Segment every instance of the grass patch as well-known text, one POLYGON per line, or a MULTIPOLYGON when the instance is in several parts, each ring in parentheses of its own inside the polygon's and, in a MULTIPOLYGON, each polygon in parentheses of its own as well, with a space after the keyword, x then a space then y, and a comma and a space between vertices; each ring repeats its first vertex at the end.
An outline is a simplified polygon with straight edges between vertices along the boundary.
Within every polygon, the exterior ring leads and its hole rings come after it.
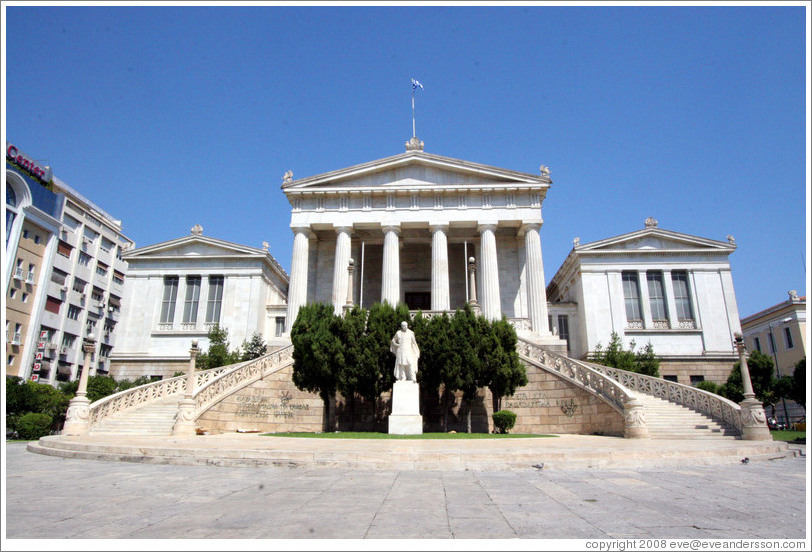
POLYGON ((781 441, 796 443, 805 444, 805 431, 783 430, 771 430, 771 434, 774 440, 781 441))
POLYGON ((523 438, 539 438, 556 437, 552 435, 530 434, 499 434, 477 433, 426 433, 418 435, 391 435, 387 433, 377 432, 349 432, 317 433, 300 432, 266 433, 261 436, 309 438, 336 439, 500 439, 523 438))

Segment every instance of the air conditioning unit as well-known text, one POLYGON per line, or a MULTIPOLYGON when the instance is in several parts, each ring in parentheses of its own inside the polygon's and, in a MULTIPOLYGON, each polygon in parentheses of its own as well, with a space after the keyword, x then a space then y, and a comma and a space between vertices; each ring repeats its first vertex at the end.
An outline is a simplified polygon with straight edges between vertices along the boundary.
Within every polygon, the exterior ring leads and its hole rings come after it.
POLYGON ((58 349, 59 346, 55 343, 49 343, 46 347, 50 350, 54 350, 58 349))
POLYGON ((108 310, 108 312, 113 313, 115 311, 114 307, 109 307, 108 310))
POLYGON ((96 303, 97 308, 103 309, 105 306, 104 302, 102 301, 100 301, 96 303))
POLYGON ((62 293, 63 292, 67 292, 69 289, 67 285, 63 285, 61 288, 62 293))

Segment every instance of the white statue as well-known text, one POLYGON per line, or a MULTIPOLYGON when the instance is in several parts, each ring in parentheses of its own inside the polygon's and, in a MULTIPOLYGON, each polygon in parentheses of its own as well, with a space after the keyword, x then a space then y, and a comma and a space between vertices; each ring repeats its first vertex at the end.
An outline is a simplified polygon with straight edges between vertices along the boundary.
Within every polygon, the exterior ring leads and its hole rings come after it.
POLYGON ((398 381, 406 380, 416 382, 416 378, 418 369, 418 361, 420 354, 413 331, 409 329, 407 322, 403 321, 400 329, 391 340, 390 351, 395 354, 396 358, 394 373, 395 377, 398 381))
POLYGON ((284 183, 288 183, 292 182, 293 174, 292 170, 288 170, 284 173, 283 180, 284 183))

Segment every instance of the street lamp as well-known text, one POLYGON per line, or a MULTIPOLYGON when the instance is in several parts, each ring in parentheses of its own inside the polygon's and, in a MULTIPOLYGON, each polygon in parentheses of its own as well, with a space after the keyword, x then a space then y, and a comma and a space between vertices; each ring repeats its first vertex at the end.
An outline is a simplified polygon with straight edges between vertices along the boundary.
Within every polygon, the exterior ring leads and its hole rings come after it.
MULTIPOLYGON (((779 380, 781 377, 777 356, 777 343, 774 336, 772 327, 773 321, 768 322, 770 338, 770 344, 775 364, 776 376, 779 380)), ((785 398, 782 396, 782 401, 784 413, 784 418, 788 429, 789 426, 789 418, 785 398)), ((783 324, 789 322, 793 319, 790 317, 786 317, 779 322, 783 324)))
POLYGON ((742 439, 747 440, 773 440, 766 422, 766 418, 761 402, 755 398, 746 357, 746 349, 743 337, 739 331, 734 333, 734 346, 739 356, 742 378, 744 399, 741 403, 742 439))

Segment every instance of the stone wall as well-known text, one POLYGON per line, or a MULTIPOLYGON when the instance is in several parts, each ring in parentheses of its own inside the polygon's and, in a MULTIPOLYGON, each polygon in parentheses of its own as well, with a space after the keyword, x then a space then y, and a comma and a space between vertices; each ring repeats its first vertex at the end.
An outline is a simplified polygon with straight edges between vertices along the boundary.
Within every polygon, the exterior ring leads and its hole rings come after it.
MULTIPOLYGON (((291 381, 292 367, 287 367, 258 381, 217 403, 198 419, 197 426, 215 432, 230 432, 241 430, 268 432, 286 432, 290 431, 313 432, 323 431, 326 425, 323 402, 317 395, 297 390, 291 381)), ((623 417, 603 401, 570 383, 542 370, 528 366, 528 385, 519 389, 513 397, 503 399, 501 408, 511 410, 517 414, 517 423, 512 433, 538 433, 623 435, 623 417)), ((467 430, 468 411, 471 411, 471 428, 473 432, 493 432, 493 401, 489 391, 481 389, 477 398, 470 405, 463 402, 461 392, 444 398, 421 394, 421 412, 424 416, 424 432, 443 432, 443 399, 449 407, 445 424, 446 431, 463 432, 467 430)), ((383 395, 377 406, 381 414, 376 418, 373 405, 357 399, 354 405, 339 395, 335 405, 335 427, 342 431, 387 431, 387 414, 392 410, 389 393, 383 395)))
POLYGON ((705 381, 711 381, 718 384, 724 384, 730 374, 737 359, 732 357, 726 360, 711 359, 661 360, 660 362, 659 373, 661 377, 668 376, 677 376, 677 382, 686 385, 691 385, 691 375, 699 375, 704 376, 705 381))

